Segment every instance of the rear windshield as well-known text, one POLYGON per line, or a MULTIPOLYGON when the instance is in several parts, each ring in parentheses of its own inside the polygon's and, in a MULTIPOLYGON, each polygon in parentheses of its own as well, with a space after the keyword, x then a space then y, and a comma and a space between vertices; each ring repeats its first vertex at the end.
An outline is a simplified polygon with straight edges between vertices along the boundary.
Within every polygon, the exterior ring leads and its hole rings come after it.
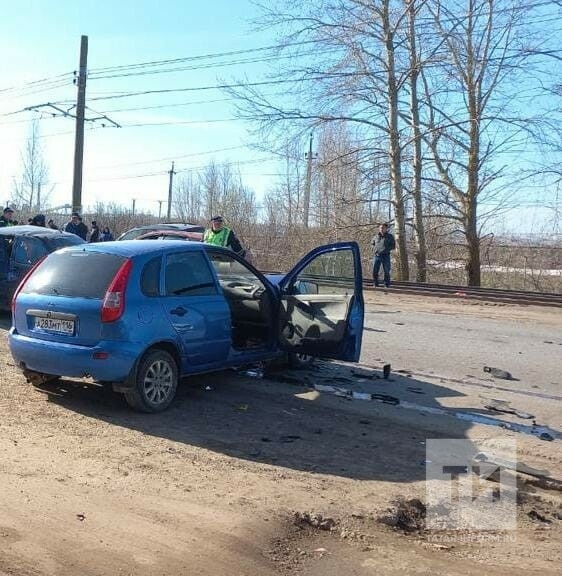
POLYGON ((27 293, 87 298, 102 299, 116 273, 126 259, 118 255, 87 252, 67 252, 50 254, 36 269, 24 285, 22 292, 27 293))

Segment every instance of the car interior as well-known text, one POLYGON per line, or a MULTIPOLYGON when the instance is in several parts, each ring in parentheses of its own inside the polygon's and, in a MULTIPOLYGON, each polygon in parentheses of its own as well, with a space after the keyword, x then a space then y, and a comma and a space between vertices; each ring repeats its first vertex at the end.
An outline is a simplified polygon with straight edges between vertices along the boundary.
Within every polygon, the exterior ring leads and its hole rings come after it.
POLYGON ((219 282, 231 311, 233 347, 237 349, 244 349, 261 347, 267 344, 273 336, 272 329, 273 308, 271 295, 261 280, 248 268, 229 254, 211 252, 207 253, 218 276, 219 282))
POLYGON ((301 271, 292 285, 288 286, 281 303, 280 322, 281 341, 285 347, 297 352, 306 345, 306 351, 312 355, 333 354, 337 349, 346 335, 346 323, 349 311, 353 303, 355 284, 355 274, 352 254, 348 250, 320 255, 301 271))

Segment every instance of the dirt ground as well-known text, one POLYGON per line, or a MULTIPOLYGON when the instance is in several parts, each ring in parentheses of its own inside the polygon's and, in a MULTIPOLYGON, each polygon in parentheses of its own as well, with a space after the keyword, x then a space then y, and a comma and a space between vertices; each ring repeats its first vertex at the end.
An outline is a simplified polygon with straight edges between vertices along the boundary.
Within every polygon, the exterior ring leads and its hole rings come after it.
POLYGON ((0 316, 0 409, 0 576, 96 576, 257 575, 300 574, 309 576, 422 574, 473 575, 556 574, 561 566, 562 504, 561 484, 518 473, 517 529, 509 532, 450 531, 437 533, 424 527, 426 439, 464 439, 475 445, 515 438, 519 462, 545 470, 549 477, 561 480, 562 316, 560 309, 502 306, 377 293, 369 295, 362 361, 359 367, 324 362, 305 372, 282 372, 263 379, 255 372, 229 372, 190 379, 181 386, 175 403, 163 415, 134 414, 116 393, 88 383, 66 379, 40 389, 27 384, 12 362, 5 340, 10 318, 0 316), (501 367, 515 371, 517 379, 508 382, 481 372, 491 346, 501 352, 501 367), (484 408, 499 398, 505 406, 532 413, 533 420, 484 408), (391 378, 383 378, 382 365, 392 360, 391 378), (490 418, 485 425, 474 420, 473 415, 490 418), (551 435, 540 439, 538 427, 551 435), (479 336, 472 347, 471 333, 479 336))

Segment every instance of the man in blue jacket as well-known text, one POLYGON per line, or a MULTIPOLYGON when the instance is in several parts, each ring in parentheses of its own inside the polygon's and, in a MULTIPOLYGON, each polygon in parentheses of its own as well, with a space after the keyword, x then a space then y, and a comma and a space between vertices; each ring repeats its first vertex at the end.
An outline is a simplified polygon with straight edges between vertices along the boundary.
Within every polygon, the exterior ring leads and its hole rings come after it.
POLYGON ((373 283, 375 287, 379 287, 379 272, 382 264, 384 275, 384 283, 387 289, 390 285, 391 259, 391 251, 395 249, 395 240, 393 235, 388 230, 388 223, 384 223, 379 226, 379 232, 373 237, 372 242, 374 249, 373 274, 373 283))

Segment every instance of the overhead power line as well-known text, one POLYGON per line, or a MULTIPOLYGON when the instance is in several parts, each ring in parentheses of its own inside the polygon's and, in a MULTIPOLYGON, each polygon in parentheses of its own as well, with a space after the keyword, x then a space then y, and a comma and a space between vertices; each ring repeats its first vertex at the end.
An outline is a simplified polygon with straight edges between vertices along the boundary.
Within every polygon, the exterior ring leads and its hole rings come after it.
MULTIPOLYGON (((222 52, 218 53, 211 53, 163 60, 159 60, 130 64, 101 68, 96 68, 90 69, 90 74, 94 75, 102 73, 108 73, 123 70, 133 70, 142 68, 166 65, 194 61, 246 54, 268 51, 279 50, 279 45, 268 45, 270 46, 257 47, 246 49, 222 52)), ((282 48, 287 48, 316 43, 313 40, 285 44, 282 48)))
POLYGON ((180 92, 190 92, 229 89, 245 87, 252 87, 277 85, 286 84, 295 84, 301 82, 307 82, 331 78, 340 78, 365 75, 362 73, 350 72, 348 73, 330 73, 301 78, 302 79, 285 79, 271 80, 256 82, 250 82, 227 84, 220 84, 204 86, 150 90, 116 93, 106 96, 102 96, 90 98, 90 101, 96 101, 118 99, 143 95, 160 94, 180 92))

